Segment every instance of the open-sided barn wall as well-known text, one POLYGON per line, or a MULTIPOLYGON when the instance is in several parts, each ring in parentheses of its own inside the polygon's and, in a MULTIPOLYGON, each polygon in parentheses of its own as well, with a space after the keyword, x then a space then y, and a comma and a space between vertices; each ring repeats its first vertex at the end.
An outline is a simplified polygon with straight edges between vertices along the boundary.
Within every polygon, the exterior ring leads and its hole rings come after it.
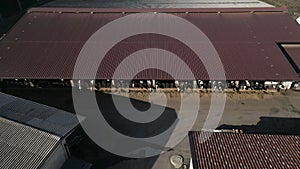
MULTIPOLYGON (((172 14, 183 18, 192 23, 205 33, 212 42, 216 49, 224 66, 226 78, 230 80, 299 80, 298 76, 279 48, 276 43, 292 42, 296 43, 300 43, 300 28, 296 23, 283 9, 271 8, 253 9, 254 13, 249 9, 157 9, 157 11, 172 14)), ((155 11, 156 9, 136 9, 136 11, 128 9, 99 9, 98 14, 96 9, 62 9, 45 8, 41 9, 33 9, 23 17, 0 43, 0 78, 5 79, 13 78, 44 79, 72 79, 74 65, 81 49, 89 37, 96 31, 109 22, 126 15, 130 15, 130 13, 155 11), (129 13, 122 14, 123 10, 129 13)), ((208 79, 205 69, 201 61, 194 59, 193 52, 177 41, 169 37, 164 37, 156 34, 152 35, 137 35, 121 41, 108 52, 104 61, 98 69, 97 79, 111 79, 111 76, 119 62, 125 57, 124 53, 127 54, 150 47, 163 48, 176 54, 190 66, 194 73, 196 79, 204 80, 208 79)), ((157 80, 161 79, 168 80, 160 71, 151 69, 139 74, 137 79, 157 80)), ((93 77, 84 76, 79 79, 92 79, 93 77)), ((126 79, 130 78, 125 75, 119 79, 126 79)), ((183 76, 181 80, 187 80, 183 76)))
POLYGON ((65 161, 69 158, 64 146, 61 142, 52 153, 41 167, 41 169, 60 169, 63 165, 65 161))
POLYGON ((282 49, 285 54, 287 58, 289 58, 292 65, 296 72, 300 75, 300 44, 281 44, 282 49))

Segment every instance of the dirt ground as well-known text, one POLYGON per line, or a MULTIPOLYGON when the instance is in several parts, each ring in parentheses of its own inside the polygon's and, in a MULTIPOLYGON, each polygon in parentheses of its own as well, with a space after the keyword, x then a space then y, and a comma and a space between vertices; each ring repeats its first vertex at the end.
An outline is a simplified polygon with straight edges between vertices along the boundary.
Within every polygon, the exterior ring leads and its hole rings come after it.
MULTIPOLYGON (((217 125, 219 129, 234 129, 238 128, 250 133, 293 134, 300 135, 300 92, 290 91, 286 93, 278 93, 248 92, 239 94, 235 93, 231 93, 227 94, 224 112, 220 114, 220 121, 217 125)), ((81 142, 71 148, 71 154, 77 157, 94 164, 93 169, 107 168, 110 169, 142 169, 149 169, 153 168, 158 169, 172 169, 169 159, 172 154, 181 154, 185 159, 185 163, 188 164, 190 157, 190 147, 187 137, 171 150, 156 157, 140 159, 124 158, 110 153, 100 148, 79 129, 74 133, 83 136, 81 142)), ((102 106, 99 106, 107 116, 107 119, 114 128, 130 135, 141 136, 158 134, 156 132, 166 128, 174 118, 178 112, 180 105, 180 94, 176 92, 166 92, 167 103, 168 111, 164 112, 164 118, 153 124, 154 128, 133 127, 116 119, 118 115, 114 114, 115 108, 111 107, 111 95, 106 93, 97 92, 97 99, 102 106)), ((74 113, 71 89, 58 88, 48 89, 18 88, 5 88, 2 92, 14 95, 74 113)), ((200 107, 197 118, 192 130, 201 130, 205 122, 211 103, 211 93, 200 92, 196 93, 200 98, 200 107)), ((120 92, 114 94, 121 98, 130 97, 132 105, 140 110, 147 110, 149 107, 149 93, 143 92, 138 92, 126 93, 120 92)), ((187 96, 194 94, 189 92, 184 94, 187 96)), ((223 98, 223 93, 218 95, 223 98)))
POLYGON ((300 16, 300 1, 298 0, 261 0, 259 1, 265 2, 278 7, 287 7, 289 10, 290 14, 294 16, 296 18, 300 16))

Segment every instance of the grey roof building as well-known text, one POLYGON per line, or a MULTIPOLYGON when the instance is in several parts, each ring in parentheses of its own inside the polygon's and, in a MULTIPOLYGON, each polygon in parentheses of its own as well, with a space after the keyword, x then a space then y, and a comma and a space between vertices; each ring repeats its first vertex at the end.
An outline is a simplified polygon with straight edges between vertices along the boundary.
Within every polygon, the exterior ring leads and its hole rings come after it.
POLYGON ((59 137, 54 135, 31 127, 9 120, 0 117, 0 169, 30 169, 45 168, 43 166, 52 153, 59 147, 61 141, 59 137))
POLYGON ((70 157, 65 139, 79 124, 76 115, 60 110, 43 105, 30 101, 5 94, 0 93, 0 169, 60 169, 63 165, 70 157))
POLYGON ((55 135, 60 137, 64 137, 71 133, 71 132, 79 123, 77 118, 74 114, 61 110, 24 99, 16 97, 2 93, 0 93, 0 117, 2 117, 30 126, 55 135))

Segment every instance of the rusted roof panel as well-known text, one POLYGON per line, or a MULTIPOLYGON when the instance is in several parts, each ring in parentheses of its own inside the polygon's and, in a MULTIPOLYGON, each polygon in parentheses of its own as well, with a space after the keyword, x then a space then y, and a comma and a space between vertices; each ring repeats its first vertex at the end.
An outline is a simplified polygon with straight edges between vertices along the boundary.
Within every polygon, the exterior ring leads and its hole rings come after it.
MULTIPOLYGON (((297 74, 277 45, 276 43, 292 42, 296 43, 300 42, 300 28, 292 18, 286 12, 282 12, 282 8, 267 8, 263 9, 252 9, 257 12, 252 13, 250 9, 220 9, 216 10, 210 9, 157 9, 157 11, 172 13, 187 20, 192 23, 205 33, 212 42, 219 54, 225 70, 226 78, 232 80, 298 80, 299 78, 297 74), (180 13, 184 11, 190 11, 195 13, 180 13)), ((156 9, 99 9, 95 10, 96 13, 90 14, 95 9, 67 9, 39 8, 37 9, 31 9, 12 29, 8 34, 0 43, 0 78, 7 78, 55 79, 71 79, 73 74, 73 69, 77 58, 81 49, 89 37, 100 28, 111 21, 128 14, 122 14, 123 11, 132 12, 148 12, 156 9)), ((176 54, 189 65, 197 79, 208 79, 207 73, 201 61, 196 59, 192 51, 178 40, 153 34, 141 34, 122 40, 107 53, 105 58, 98 69, 97 79, 110 79, 117 66, 127 54, 131 54, 132 52, 151 47, 161 48, 172 52, 176 54)), ((156 70, 148 70, 139 74, 136 78, 143 79, 170 79, 166 74, 156 70)), ((121 79, 129 79, 125 72, 121 79)), ((94 77, 82 76, 81 79, 89 79, 94 77)), ((187 77, 179 76, 180 80, 187 77)))
POLYGON ((298 168, 300 165, 300 136, 267 135, 247 134, 221 133, 217 132, 213 133, 197 131, 199 132, 189 132, 191 148, 194 169, 200 169, 204 168, 215 169, 240 168, 298 168), (204 138, 206 138, 211 135, 203 144, 199 142, 204 138))

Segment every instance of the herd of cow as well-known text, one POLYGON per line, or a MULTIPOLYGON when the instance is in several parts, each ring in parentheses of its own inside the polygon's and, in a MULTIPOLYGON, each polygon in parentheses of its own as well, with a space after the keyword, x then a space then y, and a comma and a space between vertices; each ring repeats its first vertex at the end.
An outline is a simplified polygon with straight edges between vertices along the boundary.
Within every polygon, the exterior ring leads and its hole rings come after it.
POLYGON ((300 88, 299 83, 294 81, 250 81, 246 80, 232 81, 228 80, 224 81, 202 80, 183 80, 179 81, 171 80, 111 80, 63 80, 65 79, 57 80, 38 80, 20 79, 16 79, 6 80, 2 79, 0 82, 0 87, 2 88, 8 86, 16 86, 39 87, 43 88, 52 87, 75 87, 81 90, 87 89, 94 90, 100 90, 104 88, 126 88, 147 89, 151 90, 160 89, 176 89, 179 91, 184 91, 188 89, 200 89, 207 90, 211 89, 215 90, 224 91, 227 89, 231 89, 238 92, 241 90, 269 90, 271 89, 279 91, 281 90, 296 89, 300 88))

